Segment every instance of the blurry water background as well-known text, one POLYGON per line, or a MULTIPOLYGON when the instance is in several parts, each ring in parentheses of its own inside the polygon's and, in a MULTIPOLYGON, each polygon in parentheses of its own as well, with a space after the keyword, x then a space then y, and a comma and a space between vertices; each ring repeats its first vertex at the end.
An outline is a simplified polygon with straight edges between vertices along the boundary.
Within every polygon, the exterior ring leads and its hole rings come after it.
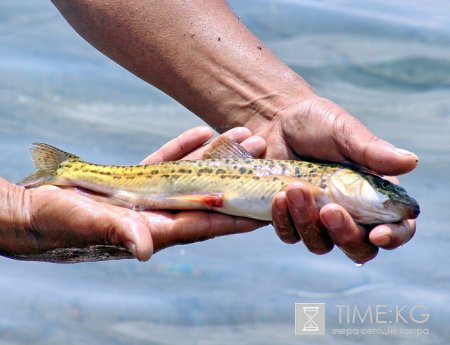
MULTIPOLYGON (((442 0, 371 0, 358 2, 348 0, 234 1, 230 3, 243 22, 281 58, 308 80, 321 95, 331 98, 351 111, 379 136, 419 154, 420 166, 401 180, 420 202, 422 209, 415 238, 403 248, 390 252, 382 251, 374 261, 359 269, 338 250, 322 257, 309 254, 301 244, 291 246, 280 243, 270 226, 252 233, 164 250, 145 264, 129 261, 70 265, 18 262, 0 258, 0 344, 296 344, 306 341, 312 344, 350 344, 363 342, 367 344, 445 344, 450 338, 450 258, 449 199, 450 142, 450 2, 442 0), (386 310, 399 306, 425 305, 431 317, 425 324, 362 324, 354 328, 429 328, 429 335, 332 335, 330 329, 354 326, 338 323, 337 304, 357 306, 363 311, 370 305, 387 305, 386 310), (303 338, 294 336, 294 302, 321 302, 327 305, 327 336, 303 338)), ((96 51, 74 32, 48 1, 2 0, 0 6, 0 175, 13 182, 18 180, 33 169, 28 152, 30 142, 47 142, 96 162, 115 164, 134 164, 172 137, 202 122, 167 96, 135 77, 96 51)))

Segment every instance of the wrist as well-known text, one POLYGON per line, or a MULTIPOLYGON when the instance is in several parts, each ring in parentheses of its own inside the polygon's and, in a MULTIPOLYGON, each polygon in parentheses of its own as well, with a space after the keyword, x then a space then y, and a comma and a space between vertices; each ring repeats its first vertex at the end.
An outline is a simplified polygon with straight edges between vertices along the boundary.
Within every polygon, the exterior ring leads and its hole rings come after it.
MULTIPOLYGON (((236 125, 249 128, 253 134, 261 136, 266 139, 272 132, 282 130, 278 127, 284 114, 294 107, 298 107, 302 104, 305 104, 318 97, 308 83, 296 75, 291 81, 277 88, 277 91, 268 91, 264 96, 258 95, 250 102, 248 102, 249 106, 242 106, 240 114, 236 113, 240 118, 236 119, 236 125)), ((272 83, 272 86, 276 83, 272 83)))
POLYGON ((30 222, 29 209, 29 193, 25 188, 14 185, 0 178, 0 251, 9 252, 19 251, 24 233, 29 227, 30 222))

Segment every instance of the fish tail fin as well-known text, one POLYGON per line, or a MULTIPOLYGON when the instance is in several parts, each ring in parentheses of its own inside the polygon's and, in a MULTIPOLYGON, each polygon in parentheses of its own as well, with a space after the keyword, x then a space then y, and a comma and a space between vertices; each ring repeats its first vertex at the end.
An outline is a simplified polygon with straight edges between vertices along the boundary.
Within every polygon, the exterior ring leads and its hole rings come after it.
POLYGON ((55 178, 58 169, 62 163, 68 160, 79 160, 79 157, 58 149, 50 145, 39 143, 34 143, 30 150, 33 161, 37 171, 28 176, 18 183, 18 185, 26 187, 36 187, 47 183, 55 178))

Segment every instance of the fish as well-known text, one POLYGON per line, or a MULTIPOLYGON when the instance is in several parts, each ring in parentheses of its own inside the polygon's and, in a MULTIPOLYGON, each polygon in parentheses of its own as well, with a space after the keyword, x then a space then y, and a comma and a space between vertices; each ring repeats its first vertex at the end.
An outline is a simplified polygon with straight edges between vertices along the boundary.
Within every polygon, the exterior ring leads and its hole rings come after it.
POLYGON ((416 219, 420 212, 420 207, 417 201, 408 194, 404 188, 389 181, 373 172, 355 165, 311 160, 286 160, 256 159, 239 144, 224 136, 220 136, 213 140, 201 159, 158 162, 153 164, 126 166, 103 165, 90 163, 73 154, 66 152, 47 144, 35 143, 30 149, 32 158, 37 170, 17 184, 29 188, 48 184, 63 187, 73 187, 86 190, 101 201, 139 211, 152 210, 208 210, 221 213, 267 221, 272 221, 271 208, 274 195, 286 189, 289 184, 296 181, 303 181, 314 196, 318 209, 329 203, 337 203, 344 207, 358 224, 377 224, 398 222, 407 219, 416 219))

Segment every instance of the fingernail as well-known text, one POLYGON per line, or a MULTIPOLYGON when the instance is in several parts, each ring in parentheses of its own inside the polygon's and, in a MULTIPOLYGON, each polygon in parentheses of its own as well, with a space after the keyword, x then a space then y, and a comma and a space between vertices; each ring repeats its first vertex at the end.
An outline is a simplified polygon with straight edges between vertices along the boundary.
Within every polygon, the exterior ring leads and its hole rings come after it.
POLYGON ((286 192, 289 200, 293 203, 299 205, 304 203, 305 201, 305 197, 303 191, 299 190, 289 190, 286 192))
POLYGON ((390 243, 391 242, 391 238, 389 234, 388 235, 388 231, 386 228, 382 227, 376 231, 376 237, 373 241, 375 245, 380 246, 384 246, 390 243))
POLYGON ((399 148, 394 148, 395 152, 396 152, 402 155, 406 155, 415 157, 416 161, 418 161, 418 159, 417 155, 407 150, 399 148))
POLYGON ((132 253, 133 256, 137 259, 138 259, 137 254, 137 249, 135 243, 131 241, 129 241, 125 243, 125 247, 128 251, 132 253))
POLYGON ((378 238, 374 241, 376 245, 381 246, 382 246, 386 245, 390 243, 391 239, 389 235, 385 235, 378 238))
POLYGON ((286 209, 286 205, 284 197, 286 196, 277 196, 275 199, 276 211, 280 213, 282 213, 281 210, 285 210, 286 209))
POLYGON ((326 226, 330 229, 334 229, 342 227, 344 221, 343 216, 341 212, 337 210, 333 210, 325 213, 323 217, 323 221, 324 221, 326 226))

